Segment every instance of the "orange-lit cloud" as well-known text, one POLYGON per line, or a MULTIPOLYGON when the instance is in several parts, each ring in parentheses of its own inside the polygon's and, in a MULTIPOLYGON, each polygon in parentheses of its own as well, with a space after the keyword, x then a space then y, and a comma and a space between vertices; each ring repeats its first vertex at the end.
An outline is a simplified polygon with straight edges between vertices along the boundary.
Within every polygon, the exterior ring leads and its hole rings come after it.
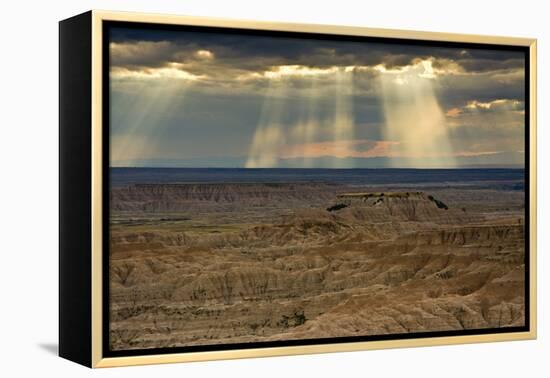
POLYGON ((451 108, 444 114, 448 117, 454 118, 460 116, 458 115, 462 114, 462 110, 458 108, 451 108))
POLYGON ((348 140, 342 140, 340 141, 330 141, 291 145, 283 147, 280 153, 282 158, 311 158, 328 156, 340 158, 353 157, 361 157, 365 158, 372 157, 382 157, 392 155, 391 147, 400 143, 392 141, 348 140))
MULTIPOLYGON (((390 141, 384 140, 380 141, 360 140, 344 141, 331 141, 301 144, 288 145, 282 148, 279 152, 279 156, 284 159, 307 158, 333 157, 338 158, 365 158, 384 157, 403 158, 410 157, 403 143, 395 141, 390 141)), ((493 155, 502 151, 457 151, 451 154, 437 154, 426 152, 422 153, 414 157, 421 158, 454 157, 469 157, 493 155)))

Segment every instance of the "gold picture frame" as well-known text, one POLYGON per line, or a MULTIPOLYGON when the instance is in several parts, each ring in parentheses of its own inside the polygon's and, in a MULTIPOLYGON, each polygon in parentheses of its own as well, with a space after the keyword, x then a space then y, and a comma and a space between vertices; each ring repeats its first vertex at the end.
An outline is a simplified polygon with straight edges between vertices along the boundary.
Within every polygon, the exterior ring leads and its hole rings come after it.
POLYGON ((359 27, 265 22, 151 14, 99 11, 94 10, 60 23, 60 79, 61 175, 61 204, 60 289, 60 355, 90 367, 106 367, 260 357, 426 346, 535 339, 537 334, 536 259, 536 139, 536 96, 536 39, 367 28, 359 27), (177 25, 285 32, 313 33, 360 37, 371 37, 409 41, 432 41, 513 46, 525 47, 529 53, 528 81, 529 146, 529 194, 529 235, 525 235, 529 244, 527 269, 529 274, 528 288, 529 322, 527 331, 386 340, 239 349, 108 357, 104 353, 104 325, 105 311, 103 297, 104 273, 104 218, 103 145, 105 138, 103 93, 106 80, 103 63, 105 45, 104 22, 123 22, 145 24, 177 25), (71 168, 68 155, 72 150, 64 145, 74 142, 74 137, 89 145, 89 166, 71 168), (87 222, 77 223, 69 207, 89 193, 89 201, 85 203, 89 218, 87 222), (76 169, 84 170, 88 178, 80 184, 85 193, 62 189, 76 169), (89 78, 81 72, 71 75, 67 73, 71 61, 82 63, 89 69, 89 78), (88 236, 77 240, 64 241, 69 232, 88 236), (77 127, 74 122, 89 122, 89 127, 82 126, 80 131, 68 129, 77 127), (81 259, 70 255, 82 251, 81 259), (76 351, 79 341, 86 346, 76 351), (74 85, 79 85, 78 90, 74 91, 74 85), (76 114, 73 109, 82 109, 76 114))

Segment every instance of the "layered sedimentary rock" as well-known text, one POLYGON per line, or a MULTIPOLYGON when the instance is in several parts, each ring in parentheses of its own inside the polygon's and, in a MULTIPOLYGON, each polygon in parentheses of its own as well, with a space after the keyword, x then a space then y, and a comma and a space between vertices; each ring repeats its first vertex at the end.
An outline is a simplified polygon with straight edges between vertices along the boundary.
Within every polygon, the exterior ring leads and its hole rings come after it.
POLYGON ((518 326, 524 324, 524 231, 521 213, 510 211, 504 212, 456 201, 423 191, 378 192, 352 191, 347 187, 323 184, 226 184, 186 184, 120 188, 111 195, 114 215, 151 208, 165 210, 164 218, 132 221, 117 224, 111 231, 111 346, 115 349, 127 349, 312 338, 373 335, 518 326), (261 203, 269 204, 256 210, 235 210, 234 206, 252 208, 261 203))
POLYGON ((309 203, 319 203, 331 199, 339 189, 338 185, 319 183, 240 183, 206 184, 139 184, 113 188, 110 195, 111 209, 115 211, 140 211, 147 212, 191 210, 197 207, 216 206, 218 210, 225 207, 230 208, 232 204, 242 206, 279 206, 281 201, 285 206, 309 203))

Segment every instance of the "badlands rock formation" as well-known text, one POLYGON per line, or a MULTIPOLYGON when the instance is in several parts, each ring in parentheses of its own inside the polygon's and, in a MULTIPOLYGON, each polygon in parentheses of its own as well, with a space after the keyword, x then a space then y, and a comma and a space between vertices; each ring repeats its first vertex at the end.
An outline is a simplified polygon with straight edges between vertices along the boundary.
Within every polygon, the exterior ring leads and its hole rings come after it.
POLYGON ((260 184, 196 184, 138 185, 114 188, 111 194, 112 221, 110 266, 111 318, 110 344, 114 350, 352 336, 359 336, 521 326, 525 323, 524 292, 524 233, 521 196, 511 192, 501 192, 499 200, 489 201, 491 190, 400 190, 368 191, 347 186, 318 183, 260 184))

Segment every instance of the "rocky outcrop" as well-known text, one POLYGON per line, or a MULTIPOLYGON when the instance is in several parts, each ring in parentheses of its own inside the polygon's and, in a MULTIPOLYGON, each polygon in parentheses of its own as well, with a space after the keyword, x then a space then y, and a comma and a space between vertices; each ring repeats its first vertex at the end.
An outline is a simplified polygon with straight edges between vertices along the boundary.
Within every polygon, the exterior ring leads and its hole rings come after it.
POLYGON ((224 208, 274 206, 284 207, 300 205, 307 206, 311 204, 318 204, 331 199, 341 188, 337 185, 318 183, 202 183, 198 184, 139 184, 112 188, 110 198, 112 211, 170 212, 185 211, 196 209, 208 209, 208 207, 224 208))
POLYGON ((431 222, 448 224, 455 223, 473 222, 482 219, 479 215, 467 213, 464 209, 453 208, 431 195, 421 192, 360 192, 358 193, 345 193, 336 195, 338 203, 326 209, 346 218, 353 218, 373 222, 403 221, 418 222, 431 222))

